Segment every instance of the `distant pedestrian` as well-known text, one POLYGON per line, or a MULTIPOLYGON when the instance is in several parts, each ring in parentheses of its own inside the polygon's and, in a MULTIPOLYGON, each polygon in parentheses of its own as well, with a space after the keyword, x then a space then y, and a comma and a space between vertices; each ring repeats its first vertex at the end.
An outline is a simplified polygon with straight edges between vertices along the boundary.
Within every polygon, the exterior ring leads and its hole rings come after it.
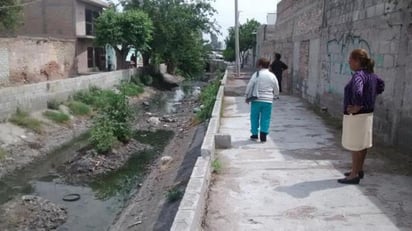
POLYGON ((349 66, 354 72, 351 79, 345 87, 344 92, 344 115, 343 120, 342 143, 343 147, 352 152, 352 167, 351 171, 344 174, 347 177, 338 180, 339 183, 348 184, 359 184, 360 180, 364 177, 363 167, 368 148, 372 147, 373 123, 373 115, 376 97, 384 91, 384 81, 379 78, 374 72, 374 62, 369 56, 366 50, 362 49, 356 49, 351 52, 349 59, 349 66))
POLYGON ((136 67, 137 65, 137 59, 135 55, 136 54, 132 54, 131 59, 131 65, 132 67, 136 67))
POLYGON ((283 71, 288 69, 288 67, 285 63, 280 60, 281 59, 281 55, 279 53, 275 53, 275 59, 270 66, 271 72, 274 73, 278 81, 279 85, 279 92, 282 92, 282 77, 283 71))
POLYGON ((274 95, 279 94, 279 89, 278 82, 274 74, 269 71, 270 60, 264 58, 260 58, 257 63, 258 71, 253 74, 247 86, 246 91, 246 103, 251 103, 250 121, 251 123, 251 139, 256 141, 259 133, 261 142, 266 142, 269 131, 271 116, 272 106, 274 95))

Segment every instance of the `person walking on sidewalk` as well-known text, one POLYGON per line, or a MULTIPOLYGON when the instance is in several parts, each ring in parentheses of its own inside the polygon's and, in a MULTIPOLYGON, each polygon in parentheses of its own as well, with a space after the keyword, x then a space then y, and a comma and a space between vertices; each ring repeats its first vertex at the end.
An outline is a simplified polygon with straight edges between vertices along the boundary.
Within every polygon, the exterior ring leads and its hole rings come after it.
POLYGON ((345 87, 344 92, 344 110, 342 137, 342 144, 344 148, 352 152, 352 168, 350 172, 345 173, 345 178, 337 180, 340 184, 359 184, 360 180, 364 177, 363 167, 368 148, 372 147, 373 123, 373 115, 376 97, 384 91, 384 81, 379 78, 374 72, 374 62, 369 56, 366 50, 362 49, 356 49, 351 52, 349 59, 349 66, 354 72, 351 79, 345 87))
POLYGON ((264 58, 260 58, 257 63, 258 71, 253 74, 247 86, 246 91, 246 103, 251 103, 250 121, 251 123, 251 139, 256 141, 259 133, 261 142, 266 142, 271 120, 271 116, 272 106, 274 95, 279 94, 279 87, 278 82, 275 75, 269 71, 270 60, 264 58), (248 95, 254 95, 254 97, 248 97, 248 95), (250 94, 255 91, 256 94, 250 94))
POLYGON ((285 63, 280 60, 281 59, 281 55, 279 53, 275 53, 275 59, 270 66, 271 72, 274 73, 278 81, 279 87, 279 92, 282 92, 282 75, 284 70, 288 69, 288 67, 285 63))

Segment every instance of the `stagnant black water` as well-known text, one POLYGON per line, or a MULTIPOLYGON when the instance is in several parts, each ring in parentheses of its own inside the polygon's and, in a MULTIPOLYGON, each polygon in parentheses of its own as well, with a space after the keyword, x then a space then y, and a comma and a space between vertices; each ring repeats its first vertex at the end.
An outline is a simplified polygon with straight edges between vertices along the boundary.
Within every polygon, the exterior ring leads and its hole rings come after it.
MULTIPOLYGON (((0 180, 0 205, 17 196, 28 194, 40 196, 53 202, 62 205, 68 209, 68 221, 57 230, 80 230, 84 231, 91 230, 106 230, 114 220, 117 213, 123 208, 124 204, 137 187, 143 180, 148 166, 163 150, 173 136, 173 132, 162 130, 154 132, 135 132, 134 138, 140 142, 152 145, 154 148, 139 152, 133 154, 129 161, 120 169, 98 178, 86 186, 71 185, 62 183, 60 175, 55 169, 71 159, 76 151, 87 145, 88 134, 84 134, 66 145, 50 154, 44 159, 31 164, 24 169, 13 174, 7 176, 0 180), (62 200, 63 196, 71 193, 76 193, 81 195, 80 200, 73 202, 67 202, 62 200)), ((165 114, 173 114, 179 109, 180 101, 187 97, 191 97, 195 94, 199 93, 199 88, 195 87, 193 83, 187 83, 182 86, 168 92, 164 92, 153 100, 149 109, 155 111, 165 114)))

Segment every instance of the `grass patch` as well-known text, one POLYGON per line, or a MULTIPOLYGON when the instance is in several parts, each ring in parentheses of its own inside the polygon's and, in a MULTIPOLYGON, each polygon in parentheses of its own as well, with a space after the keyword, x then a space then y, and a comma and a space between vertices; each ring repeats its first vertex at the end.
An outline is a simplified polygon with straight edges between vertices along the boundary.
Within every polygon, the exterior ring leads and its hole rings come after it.
POLYGON ((127 96, 136 96, 144 92, 144 90, 142 86, 137 84, 124 82, 120 85, 119 90, 127 96))
POLYGON ((91 106, 97 109, 101 109, 105 107, 111 99, 115 98, 117 95, 116 93, 110 90, 103 90, 96 87, 92 87, 87 91, 80 91, 76 93, 73 97, 74 101, 78 101, 91 106))
POLYGON ((176 187, 173 188, 168 190, 166 194, 167 201, 170 203, 180 200, 183 196, 183 191, 176 187))
POLYGON ((219 159, 215 159, 212 163, 213 173, 219 173, 222 169, 222 164, 219 159))
POLYGON ((68 115, 58 111, 45 111, 43 114, 44 116, 53 121, 61 124, 66 122, 70 120, 70 117, 68 115))
POLYGON ((22 127, 27 128, 34 131, 38 133, 41 133, 42 131, 42 125, 40 121, 34 118, 31 118, 27 112, 22 111, 19 109, 17 109, 16 113, 8 120, 12 123, 22 127))
POLYGON ((91 110, 91 108, 87 105, 84 103, 77 101, 70 101, 68 105, 68 106, 70 110, 73 114, 74 115, 78 116, 82 116, 90 114, 91 110))
POLYGON ((0 160, 6 159, 5 158, 7 154, 7 153, 4 149, 0 147, 0 160))
POLYGON ((202 122, 210 118, 212 113, 217 94, 220 86, 220 78, 218 78, 210 84, 203 89, 200 96, 200 101, 203 106, 203 107, 196 115, 196 119, 200 122, 202 122))

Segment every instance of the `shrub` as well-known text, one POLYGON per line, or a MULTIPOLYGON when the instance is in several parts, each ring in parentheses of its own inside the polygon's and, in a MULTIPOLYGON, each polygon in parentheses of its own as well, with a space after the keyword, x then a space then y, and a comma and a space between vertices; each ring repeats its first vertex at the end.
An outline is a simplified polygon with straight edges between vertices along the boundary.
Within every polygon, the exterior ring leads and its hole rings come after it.
POLYGON ((107 152, 113 145, 116 140, 120 141, 125 142, 129 140, 131 136, 131 127, 130 122, 132 118, 132 113, 128 103, 124 95, 119 95, 115 94, 108 98, 107 97, 107 102, 101 111, 99 116, 95 118, 93 127, 91 133, 91 142, 95 147, 97 151, 102 152, 107 152))
POLYGON ((22 127, 24 127, 32 130, 38 133, 41 133, 42 131, 42 126, 40 121, 36 119, 30 117, 28 113, 20 110, 21 109, 17 109, 16 113, 9 119, 10 122, 22 127))
POLYGON ((64 123, 70 120, 70 118, 67 114, 57 111, 48 111, 50 110, 46 111, 42 114, 45 116, 49 119, 57 123, 64 123))
POLYGON ((110 120, 106 117, 102 116, 98 116, 94 121, 94 125, 91 130, 91 135, 89 139, 90 142, 98 152, 103 153, 105 153, 109 151, 113 146, 116 141, 116 137, 114 136, 113 129, 113 125, 110 120))
POLYGON ((76 115, 80 115, 80 116, 84 115, 88 115, 91 111, 90 107, 84 103, 77 101, 70 101, 68 105, 68 106, 73 114, 76 115))
POLYGON ((132 118, 132 112, 128 103, 124 95, 116 95, 108 99, 107 105, 103 108, 102 113, 107 118, 112 122, 113 126, 113 132, 116 138, 121 141, 126 141, 130 139, 131 133, 131 127, 130 122, 132 118))
POLYGON ((221 171, 222 167, 222 165, 219 159, 215 159, 212 163, 213 173, 219 173, 221 171))
POLYGON ((179 189, 176 187, 174 188, 173 188, 167 191, 166 196, 168 202, 174 202, 180 200, 183 196, 183 191, 179 189))

